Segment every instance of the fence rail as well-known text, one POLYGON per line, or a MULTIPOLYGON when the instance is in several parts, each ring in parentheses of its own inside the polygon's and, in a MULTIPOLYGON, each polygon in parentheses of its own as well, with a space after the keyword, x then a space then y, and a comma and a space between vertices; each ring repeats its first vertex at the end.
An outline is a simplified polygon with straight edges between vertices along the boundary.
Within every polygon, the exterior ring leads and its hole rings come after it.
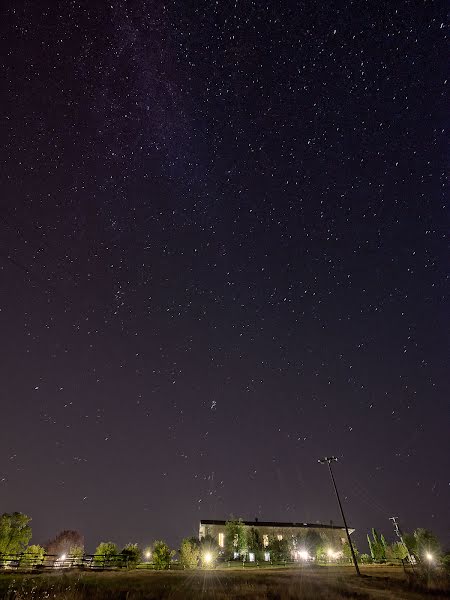
MULTIPOLYGON (((0 554, 0 571, 30 571, 61 570, 75 568, 89 570, 114 570, 134 568, 143 569, 155 569, 155 565, 150 561, 135 563, 120 554, 114 555, 101 555, 85 554, 81 556, 69 555, 60 555, 46 554, 39 556, 35 554, 22 553, 18 554, 0 554)), ((260 561, 222 560, 217 564, 222 568, 255 568, 294 567, 306 564, 305 562, 292 560, 284 561, 260 561)), ((323 562, 315 560, 307 561, 308 565, 327 566, 344 566, 351 563, 341 559, 334 562, 323 562)), ((408 566, 407 560, 393 559, 388 561, 374 561, 370 564, 390 566, 408 566)), ((184 569, 178 561, 173 561, 170 566, 171 570, 184 569)))

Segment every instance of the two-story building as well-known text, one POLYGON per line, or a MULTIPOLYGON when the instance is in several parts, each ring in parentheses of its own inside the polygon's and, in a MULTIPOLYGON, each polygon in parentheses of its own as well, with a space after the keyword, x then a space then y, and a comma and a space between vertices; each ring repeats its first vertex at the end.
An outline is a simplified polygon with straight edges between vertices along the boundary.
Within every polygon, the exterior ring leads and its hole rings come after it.
MULTIPOLYGON (((257 518, 253 521, 241 521, 245 528, 254 528, 258 531, 264 548, 268 547, 270 538, 276 538, 279 540, 286 539, 289 541, 306 539, 308 532, 316 532, 324 544, 337 556, 340 552, 345 542, 347 541, 344 526, 334 525, 288 522, 259 521, 257 518)), ((226 525, 227 521, 223 520, 214 520, 204 519, 200 521, 199 532, 199 538, 200 540, 207 535, 211 536, 217 543, 221 550, 225 548, 226 525)), ((308 553, 306 548, 298 547, 300 548, 292 548, 292 557, 299 559, 308 559, 312 558, 308 553)), ((266 550, 264 557, 266 561, 270 561, 270 553, 266 550)), ((249 560, 254 560, 254 556, 250 553, 249 560)), ((354 529, 349 529, 350 534, 354 532, 354 529)))

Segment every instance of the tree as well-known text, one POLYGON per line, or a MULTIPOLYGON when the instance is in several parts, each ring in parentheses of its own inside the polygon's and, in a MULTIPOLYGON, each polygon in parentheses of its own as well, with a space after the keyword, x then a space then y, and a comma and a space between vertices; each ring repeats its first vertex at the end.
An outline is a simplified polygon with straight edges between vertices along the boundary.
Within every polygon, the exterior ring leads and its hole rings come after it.
POLYGON ((317 560, 322 562, 331 560, 327 553, 328 547, 325 543, 322 542, 321 544, 316 547, 316 549, 315 556, 317 560))
POLYGON ((79 555, 81 550, 81 557, 84 552, 84 538, 78 531, 72 530, 63 530, 52 540, 46 543, 46 550, 48 554, 60 556, 64 555, 67 557, 74 555, 79 555))
POLYGON ((318 550, 323 543, 321 536, 317 532, 313 530, 308 530, 304 539, 305 548, 311 556, 316 556, 318 550))
POLYGON ((82 546, 72 546, 69 551, 68 557, 70 557, 70 559, 72 566, 76 566, 81 564, 84 554, 84 547, 82 546))
POLYGON ((386 541, 383 535, 379 536, 377 531, 373 527, 372 532, 372 540, 368 534, 367 537, 370 552, 373 560, 382 561, 386 561, 386 550, 387 546, 386 541))
POLYGON ((408 553, 408 549, 401 541, 397 541, 392 544, 386 548, 386 556, 388 559, 403 560, 407 559, 408 553))
MULTIPOLYGON (((342 547, 342 551, 344 558, 348 560, 349 561, 353 561, 353 559, 350 546, 347 541, 345 542, 342 547)), ((356 560, 358 560, 359 554, 359 552, 354 541, 355 540, 352 540, 352 544, 356 560)))
POLYGON ((270 536, 269 539, 269 543, 267 549, 270 553, 271 561, 275 563, 279 563, 287 561, 291 558, 290 553, 289 543, 287 539, 278 539, 278 537, 270 536))
POLYGON ((411 555, 415 555, 417 554, 416 545, 416 540, 413 533, 411 534, 407 533, 403 535, 403 539, 406 546, 408 550, 411 555))
POLYGON ((128 543, 122 550, 120 554, 121 561, 124 566, 129 569, 135 568, 141 561, 141 552, 139 548, 138 544, 134 544, 128 543))
POLYGON ((95 552, 94 557, 94 563, 98 566, 102 566, 106 567, 111 566, 117 564, 117 558, 119 553, 118 548, 116 544, 112 542, 101 542, 98 546, 95 552))
POLYGON ((182 540, 179 553, 180 553, 180 561, 184 568, 189 569, 193 569, 197 567, 199 562, 200 554, 200 546, 199 541, 195 538, 186 538, 182 540))
POLYGON ((175 552, 168 547, 164 541, 155 541, 152 554, 153 558, 153 562, 156 569, 169 569, 171 564, 172 557, 174 556, 175 552))
POLYGON ((34 567, 38 565, 42 564, 45 554, 45 550, 42 546, 38 545, 29 545, 26 549, 20 561, 20 566, 27 567, 34 567))
POLYGON ((250 527, 246 533, 246 546, 249 553, 253 553, 258 561, 262 560, 263 556, 263 542, 260 534, 258 530, 254 527, 250 527))
POLYGON ((13 513, 5 513, 0 516, 0 554, 15 554, 23 552, 32 536, 31 528, 29 525, 31 518, 24 514, 19 512, 15 512, 13 513))
POLYGON ((427 553, 431 554, 437 559, 441 554, 441 546, 439 541, 437 537, 429 530, 423 528, 419 528, 414 531, 415 549, 417 557, 421 560, 425 559, 427 553))
POLYGON ((243 554, 247 553, 247 539, 245 527, 241 519, 233 519, 226 522, 225 527, 225 546, 226 552, 230 558, 234 558, 234 553, 243 554))

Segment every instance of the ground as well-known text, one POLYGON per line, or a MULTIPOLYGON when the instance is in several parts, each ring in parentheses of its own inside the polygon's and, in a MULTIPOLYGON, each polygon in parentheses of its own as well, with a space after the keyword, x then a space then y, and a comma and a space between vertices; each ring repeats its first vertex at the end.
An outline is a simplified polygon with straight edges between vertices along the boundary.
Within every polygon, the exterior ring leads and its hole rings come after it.
POLYGON ((208 599, 221 600, 229 599, 282 600, 342 600, 352 598, 360 600, 419 600, 429 597, 438 600, 450 598, 450 590, 446 589, 443 579, 439 577, 425 578, 420 584, 405 575, 401 568, 391 567, 362 567, 363 577, 358 578, 350 567, 246 569, 225 569, 186 571, 174 571, 82 572, 23 575, 12 573, 0 575, 0 598, 6 600, 37 600, 48 598, 59 600, 157 600, 161 599, 180 600, 208 599))

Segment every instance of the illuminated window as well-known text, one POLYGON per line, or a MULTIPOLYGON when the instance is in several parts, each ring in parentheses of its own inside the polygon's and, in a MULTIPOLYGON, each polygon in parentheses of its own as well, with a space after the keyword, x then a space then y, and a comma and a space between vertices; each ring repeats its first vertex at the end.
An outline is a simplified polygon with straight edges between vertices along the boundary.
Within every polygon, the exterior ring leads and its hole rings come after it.
POLYGON ((224 533, 222 532, 218 534, 218 542, 219 546, 223 548, 224 546, 224 533))
POLYGON ((255 554, 250 552, 249 555, 249 562, 255 562, 255 554))
POLYGON ((280 534, 279 535, 278 533, 277 538, 280 542, 283 538, 284 537, 280 534))
POLYGON ((266 562, 270 561, 270 552, 265 552, 264 555, 264 559, 266 562))
POLYGON ((263 537, 263 543, 264 547, 267 547, 269 544, 269 539, 267 534, 264 534, 263 537))

